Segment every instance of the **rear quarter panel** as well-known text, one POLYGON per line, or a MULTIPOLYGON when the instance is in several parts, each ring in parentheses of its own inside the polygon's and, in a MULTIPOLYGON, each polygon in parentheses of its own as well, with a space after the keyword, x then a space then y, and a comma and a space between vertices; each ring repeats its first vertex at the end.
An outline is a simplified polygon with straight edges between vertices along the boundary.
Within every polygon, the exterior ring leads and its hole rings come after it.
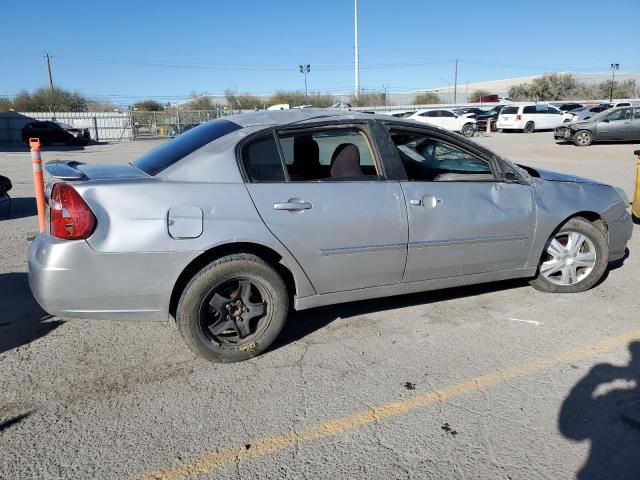
MULTIPOLYGON (((221 245, 243 242, 258 244, 272 249, 282 257, 282 263, 294 274, 298 296, 313 295, 315 291, 305 274, 291 254, 269 231, 258 214, 243 183, 218 183, 166 181, 155 178, 141 180, 124 180, 111 183, 98 181, 80 184, 76 187, 96 215, 97 221, 96 229, 87 242, 94 251, 115 258, 119 255, 129 257, 134 254, 154 265, 150 270, 155 272, 153 279, 148 279, 137 262, 125 276, 122 271, 112 272, 107 269, 97 281, 107 283, 109 278, 125 279, 123 284, 116 287, 125 295, 134 296, 144 282, 153 282, 162 298, 166 300, 167 312, 171 292, 181 272, 200 254, 221 245), (173 207, 195 207, 202 211, 202 233, 196 238, 173 238, 169 233, 169 210, 173 207), (164 262, 170 257, 166 270, 160 269, 155 264, 164 262)), ((119 269, 128 268, 119 262, 113 262, 119 269)))

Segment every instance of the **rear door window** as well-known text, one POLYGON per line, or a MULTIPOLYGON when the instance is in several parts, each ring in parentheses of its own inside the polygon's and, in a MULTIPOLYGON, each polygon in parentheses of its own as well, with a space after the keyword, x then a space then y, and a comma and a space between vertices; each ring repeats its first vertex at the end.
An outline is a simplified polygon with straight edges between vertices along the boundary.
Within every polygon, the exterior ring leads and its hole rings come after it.
POLYGON ((333 128, 309 132, 290 134, 283 133, 280 137, 280 143, 290 181, 348 180, 377 180, 381 174, 377 167, 372 149, 366 135, 357 128, 333 128))

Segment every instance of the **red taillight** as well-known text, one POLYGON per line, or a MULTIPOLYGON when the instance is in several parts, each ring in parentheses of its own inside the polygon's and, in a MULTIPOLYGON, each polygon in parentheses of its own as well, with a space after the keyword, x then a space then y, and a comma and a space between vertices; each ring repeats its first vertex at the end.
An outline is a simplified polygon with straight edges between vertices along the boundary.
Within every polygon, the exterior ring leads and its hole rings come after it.
POLYGON ((518 114, 516 116, 516 121, 518 121, 522 120, 522 115, 518 114))
POLYGON ((58 183, 53 186, 49 202, 50 208, 50 234, 58 238, 71 240, 88 238, 92 233, 95 227, 96 221, 94 214, 86 203, 73 187, 65 183, 58 183))

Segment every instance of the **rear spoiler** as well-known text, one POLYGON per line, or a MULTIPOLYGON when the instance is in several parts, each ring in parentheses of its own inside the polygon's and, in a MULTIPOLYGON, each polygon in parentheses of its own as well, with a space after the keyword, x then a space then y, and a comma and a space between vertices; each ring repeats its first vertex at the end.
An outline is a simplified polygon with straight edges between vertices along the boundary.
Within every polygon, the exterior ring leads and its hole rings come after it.
POLYGON ((87 179, 87 176, 77 168, 80 165, 84 165, 84 162, 70 161, 56 160, 45 163, 45 169, 47 173, 62 180, 82 180, 87 179))

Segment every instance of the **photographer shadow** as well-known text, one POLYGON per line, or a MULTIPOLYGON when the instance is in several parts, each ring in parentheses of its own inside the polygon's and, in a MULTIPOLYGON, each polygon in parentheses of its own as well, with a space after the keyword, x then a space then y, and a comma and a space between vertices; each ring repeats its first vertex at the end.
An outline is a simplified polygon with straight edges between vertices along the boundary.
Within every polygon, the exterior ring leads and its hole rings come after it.
POLYGON ((628 345, 632 360, 625 366, 616 366, 604 363, 596 365, 575 385, 563 403, 559 416, 559 429, 566 438, 576 441, 590 440, 591 444, 589 457, 575 477, 580 480, 607 479, 627 480, 640 478, 640 341, 634 341, 628 345))

